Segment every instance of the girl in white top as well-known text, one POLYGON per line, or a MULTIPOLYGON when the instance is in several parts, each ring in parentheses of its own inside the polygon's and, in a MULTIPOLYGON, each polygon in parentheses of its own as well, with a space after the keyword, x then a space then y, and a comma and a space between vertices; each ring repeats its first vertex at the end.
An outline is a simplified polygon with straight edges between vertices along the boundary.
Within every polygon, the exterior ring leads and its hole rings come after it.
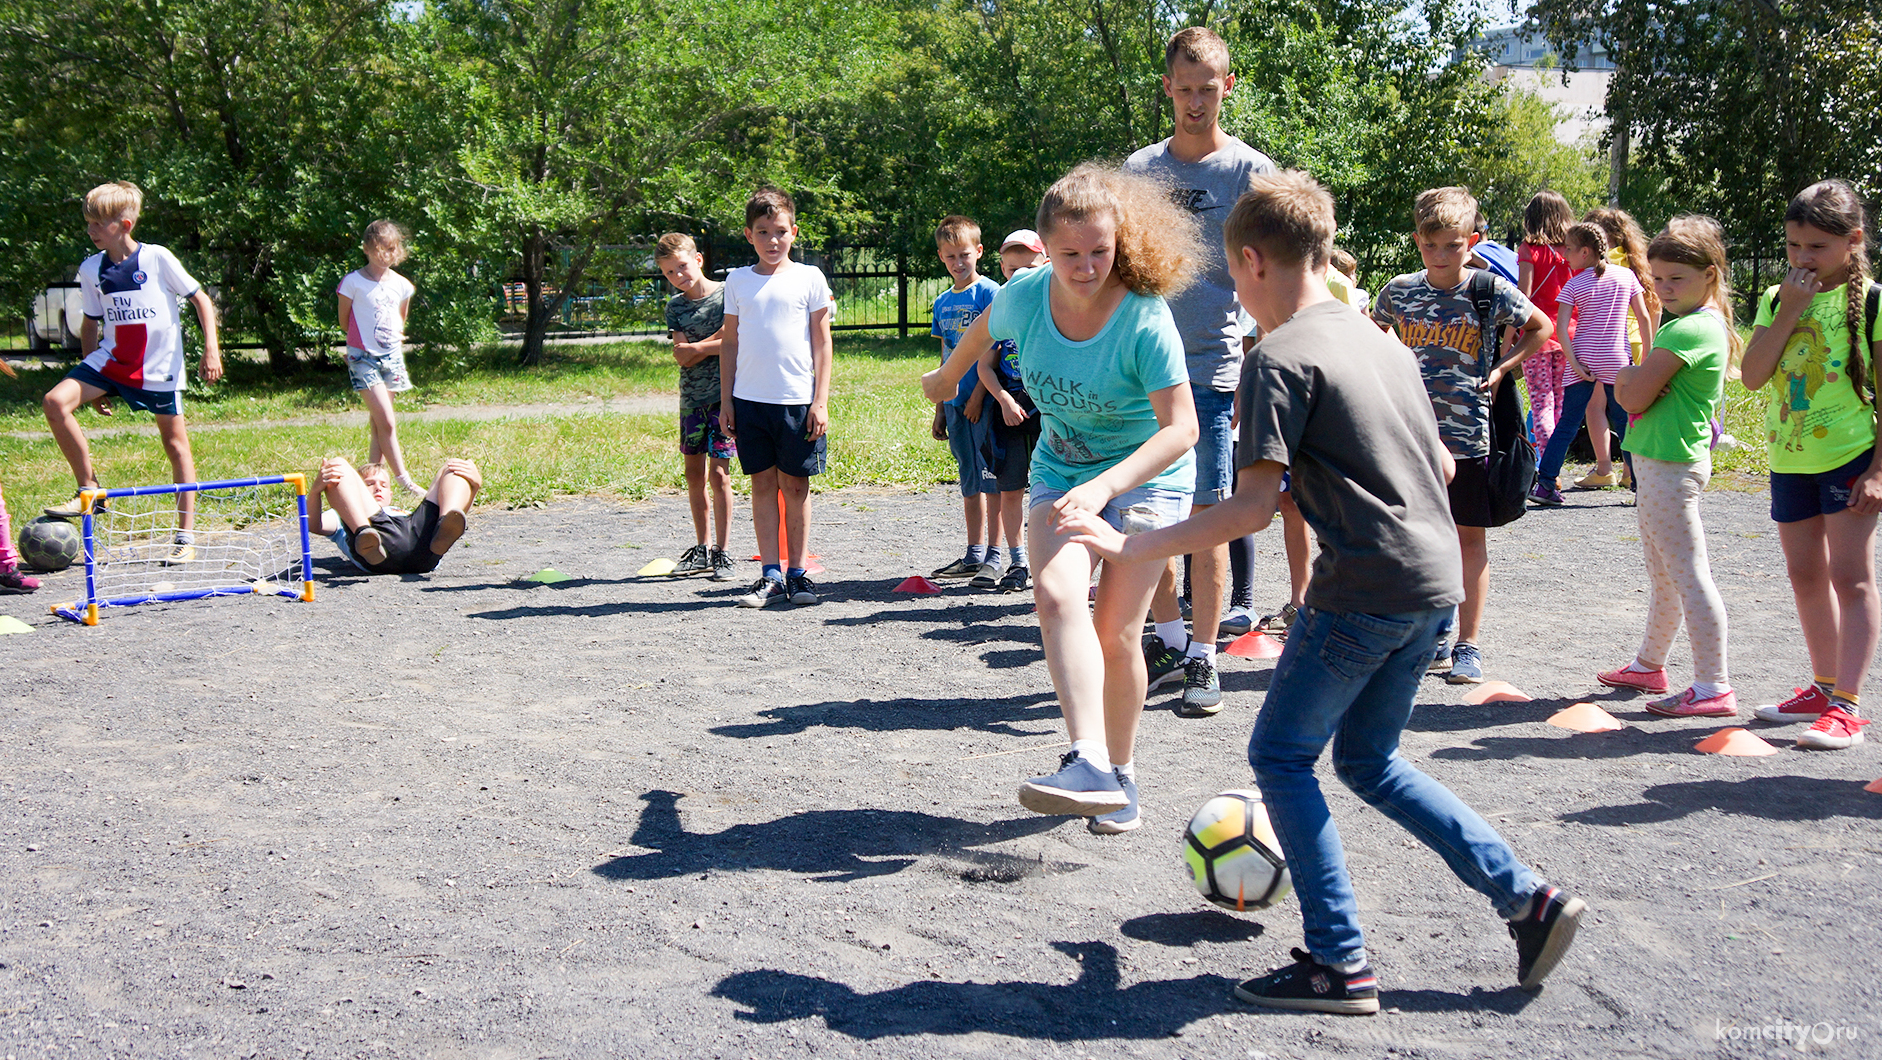
POLYGON ((370 422, 369 463, 385 462, 401 486, 421 497, 426 490, 409 475, 399 443, 391 394, 412 389, 403 356, 404 330, 415 285, 392 269, 406 259, 405 234, 395 222, 381 219, 367 227, 360 247, 368 265, 347 275, 338 286, 338 313, 347 335, 346 361, 351 382, 368 410, 370 422))

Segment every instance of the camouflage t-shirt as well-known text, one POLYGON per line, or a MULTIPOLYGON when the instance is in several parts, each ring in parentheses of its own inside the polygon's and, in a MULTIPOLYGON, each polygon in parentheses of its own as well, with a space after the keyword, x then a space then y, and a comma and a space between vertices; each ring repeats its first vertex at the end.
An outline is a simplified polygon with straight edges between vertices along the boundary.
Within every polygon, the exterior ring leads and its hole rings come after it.
MULTIPOLYGON (((665 315, 668 331, 680 333, 688 342, 698 342, 711 337, 722 328, 724 313, 724 293, 722 286, 696 302, 683 295, 674 295, 668 302, 665 315)), ((682 368, 680 377, 681 405, 682 410, 708 407, 721 403, 720 363, 718 356, 711 356, 696 364, 682 368)))
MULTIPOLYGON (((1425 271, 1398 276, 1385 285, 1373 303, 1370 316, 1380 325, 1391 329, 1415 355, 1438 422, 1440 436, 1451 456, 1461 459, 1483 458, 1489 451, 1489 395, 1480 389, 1491 368, 1487 347, 1495 332, 1485 333, 1469 291, 1473 270, 1466 270, 1463 284, 1442 290, 1428 283, 1425 271)), ((1531 304, 1515 285, 1493 275, 1490 326, 1499 331, 1503 325, 1523 326, 1532 314, 1531 304)))

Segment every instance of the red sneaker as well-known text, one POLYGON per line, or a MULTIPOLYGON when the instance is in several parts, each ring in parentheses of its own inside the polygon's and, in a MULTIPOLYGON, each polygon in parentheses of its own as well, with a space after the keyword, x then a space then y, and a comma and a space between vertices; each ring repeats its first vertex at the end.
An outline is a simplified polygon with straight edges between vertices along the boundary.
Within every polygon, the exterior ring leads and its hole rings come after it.
POLYGON ((1717 696, 1698 700, 1690 687, 1677 695, 1649 702, 1645 707, 1649 712, 1668 717, 1735 717, 1737 713, 1735 692, 1729 689, 1717 696))
POLYGON ((1810 749, 1846 749, 1863 741, 1862 728, 1870 723, 1869 719, 1859 718, 1845 711, 1841 705, 1833 705, 1819 716, 1816 722, 1797 739, 1796 747, 1810 749))
POLYGON ((1801 688, 1795 688, 1791 697, 1774 705, 1758 706, 1754 711, 1755 717, 1769 722, 1786 723, 1801 721, 1815 721, 1834 704, 1831 699, 1819 686, 1812 682, 1801 688))
POLYGON ((1637 671, 1623 667, 1615 670, 1598 674, 1597 679, 1602 685, 1613 688, 1658 693, 1666 693, 1669 687, 1664 669, 1652 671, 1637 671))

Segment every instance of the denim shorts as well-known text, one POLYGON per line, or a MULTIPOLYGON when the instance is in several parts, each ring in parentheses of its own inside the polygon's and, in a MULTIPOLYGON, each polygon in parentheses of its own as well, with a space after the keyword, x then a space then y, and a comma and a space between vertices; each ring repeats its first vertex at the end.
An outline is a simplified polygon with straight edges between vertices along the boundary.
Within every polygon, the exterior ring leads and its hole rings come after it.
MULTIPOLYGON (((1099 514, 1105 521, 1120 532, 1129 535, 1170 526, 1189 517, 1192 505, 1192 494, 1148 486, 1141 486, 1114 497, 1099 514)), ((1031 487, 1028 500, 1029 511, 1041 505, 1054 503, 1068 491, 1034 483, 1031 487)))
POLYGON ((969 497, 1000 492, 996 475, 987 457, 991 447, 992 419, 1003 415, 992 397, 983 402, 980 420, 969 421, 962 409, 951 404, 943 404, 949 448, 956 461, 962 497, 969 497))
POLYGON ((353 390, 360 391, 371 389, 374 385, 384 385, 389 392, 404 392, 413 388, 406 367, 402 351, 385 354, 370 352, 359 348, 348 346, 344 355, 353 390))
POLYGON ((1234 436, 1231 427, 1235 397, 1234 391, 1220 391, 1207 387, 1192 387, 1192 393, 1199 426, 1198 440, 1194 448, 1195 462, 1195 484, 1194 503, 1208 505, 1223 503, 1232 492, 1234 469, 1232 464, 1234 436))
POLYGON ((1825 515, 1836 514, 1848 510, 1850 494, 1854 483, 1869 467, 1874 451, 1870 449, 1838 468, 1821 473, 1790 473, 1772 472, 1770 476, 1771 516, 1776 523, 1794 523, 1825 515))

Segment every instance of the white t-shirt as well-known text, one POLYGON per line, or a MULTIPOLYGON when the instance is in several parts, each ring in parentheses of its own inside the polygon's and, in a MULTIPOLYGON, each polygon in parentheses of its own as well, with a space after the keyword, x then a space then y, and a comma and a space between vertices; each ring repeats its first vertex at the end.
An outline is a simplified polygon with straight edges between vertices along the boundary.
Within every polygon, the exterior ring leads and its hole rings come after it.
POLYGON ((161 393, 185 390, 184 361, 177 301, 192 295, 201 287, 167 248, 145 242, 123 260, 112 264, 102 251, 85 260, 78 271, 83 311, 88 318, 102 322, 101 343, 83 363, 118 384, 161 393))
POLYGON ((770 275, 759 274, 753 266, 739 268, 728 274, 724 286, 724 315, 737 317, 737 355, 734 398, 779 405, 805 405, 813 402, 815 381, 811 347, 810 316, 834 303, 822 270, 802 263, 788 262, 770 275))
POLYGON ((415 292, 415 286, 407 279, 389 269, 380 280, 374 282, 361 271, 350 272, 337 287, 337 294, 351 299, 351 312, 346 322, 347 344, 352 347, 380 355, 400 353, 404 337, 404 317, 400 309, 415 292))

